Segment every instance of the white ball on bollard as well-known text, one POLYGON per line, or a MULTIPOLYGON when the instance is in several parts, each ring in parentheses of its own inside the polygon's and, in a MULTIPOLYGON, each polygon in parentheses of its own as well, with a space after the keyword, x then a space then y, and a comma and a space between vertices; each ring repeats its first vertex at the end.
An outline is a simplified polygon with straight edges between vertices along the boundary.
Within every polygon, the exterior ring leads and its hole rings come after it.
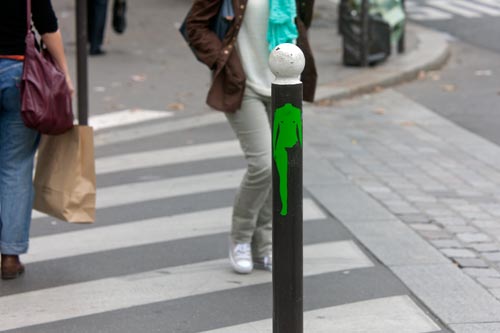
POLYGON ((276 77, 276 81, 273 83, 282 85, 291 84, 296 84, 300 83, 300 76, 305 66, 305 58, 301 49, 294 44, 288 43, 284 43, 275 47, 269 57, 269 65, 271 70, 276 77))

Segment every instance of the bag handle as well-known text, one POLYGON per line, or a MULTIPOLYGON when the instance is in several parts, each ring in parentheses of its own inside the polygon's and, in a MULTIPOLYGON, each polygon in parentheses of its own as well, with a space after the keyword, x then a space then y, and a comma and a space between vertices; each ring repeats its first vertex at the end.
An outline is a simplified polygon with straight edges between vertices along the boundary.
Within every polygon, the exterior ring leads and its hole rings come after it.
MULTIPOLYGON (((27 28, 27 35, 32 34, 31 28, 32 18, 32 1, 30 0, 26 0, 27 8, 27 12, 26 10, 27 16, 26 24, 27 28)), ((45 45, 42 39, 40 41, 40 49, 43 50, 45 46, 45 45)))

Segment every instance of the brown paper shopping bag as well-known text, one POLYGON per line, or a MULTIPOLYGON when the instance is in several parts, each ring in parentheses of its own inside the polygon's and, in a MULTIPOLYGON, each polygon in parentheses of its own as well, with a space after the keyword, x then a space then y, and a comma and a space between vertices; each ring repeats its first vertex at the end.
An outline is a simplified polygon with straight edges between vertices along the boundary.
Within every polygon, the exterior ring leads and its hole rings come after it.
POLYGON ((39 149, 34 182, 35 192, 34 209, 65 221, 73 223, 93 223, 95 219, 96 193, 96 183, 93 136, 93 128, 86 126, 76 126, 71 130, 59 136, 42 136, 39 149))

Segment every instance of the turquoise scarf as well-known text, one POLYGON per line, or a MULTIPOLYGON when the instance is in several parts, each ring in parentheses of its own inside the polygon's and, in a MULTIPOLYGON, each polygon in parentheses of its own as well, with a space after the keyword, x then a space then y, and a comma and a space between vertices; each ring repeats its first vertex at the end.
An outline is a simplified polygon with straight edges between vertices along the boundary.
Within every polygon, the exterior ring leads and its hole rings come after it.
POLYGON ((297 39, 298 35, 297 26, 296 28, 295 20, 297 13, 295 0, 269 0, 270 4, 270 14, 268 26, 267 38, 269 45, 269 50, 271 51, 278 45, 282 43, 292 43, 297 39))

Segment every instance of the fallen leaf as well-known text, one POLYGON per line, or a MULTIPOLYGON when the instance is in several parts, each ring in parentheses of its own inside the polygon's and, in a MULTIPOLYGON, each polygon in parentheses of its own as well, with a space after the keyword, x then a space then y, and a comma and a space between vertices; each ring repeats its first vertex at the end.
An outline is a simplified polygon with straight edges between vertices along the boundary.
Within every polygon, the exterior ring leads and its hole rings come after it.
POLYGON ((181 99, 191 97, 193 96, 193 93, 191 92, 180 92, 176 93, 176 96, 181 99))
POLYGON ((417 78, 419 79, 417 80, 422 80, 426 79, 427 74, 426 72, 422 70, 422 71, 419 72, 417 78))
POLYGON ((456 85, 452 84, 444 84, 446 85, 442 85, 442 87, 443 91, 448 92, 453 92, 457 90, 457 89, 456 85))
POLYGON ((185 109, 185 105, 183 103, 175 102, 177 103, 172 103, 167 106, 167 109, 173 111, 181 111, 185 109))
POLYGON ((380 86, 377 86, 372 90, 376 93, 378 93, 383 91, 384 89, 384 88, 380 86))
POLYGON ((126 109, 126 106, 123 104, 114 104, 110 105, 110 107, 111 109, 116 111, 117 110, 121 110, 126 109))
POLYGON ((436 81, 440 80, 441 78, 440 73, 436 71, 430 71, 432 72, 428 72, 428 76, 429 76, 431 80, 436 81))
POLYGON ((143 82, 147 80, 147 79, 146 75, 140 74, 136 74, 138 75, 132 75, 131 77, 132 81, 137 82, 143 82))
POLYGON ((358 143, 358 141, 354 139, 350 142, 352 142, 352 144, 357 145, 358 143))
POLYGON ((373 111, 374 113, 379 115, 383 115, 385 114, 385 110, 382 108, 378 108, 373 111))
POLYGON ((405 121, 401 123, 401 126, 407 127, 411 127, 417 125, 414 122, 410 121, 405 121))
POLYGON ((320 106, 326 107, 327 106, 331 106, 333 105, 333 101, 330 99, 323 99, 315 103, 315 105, 320 106))

